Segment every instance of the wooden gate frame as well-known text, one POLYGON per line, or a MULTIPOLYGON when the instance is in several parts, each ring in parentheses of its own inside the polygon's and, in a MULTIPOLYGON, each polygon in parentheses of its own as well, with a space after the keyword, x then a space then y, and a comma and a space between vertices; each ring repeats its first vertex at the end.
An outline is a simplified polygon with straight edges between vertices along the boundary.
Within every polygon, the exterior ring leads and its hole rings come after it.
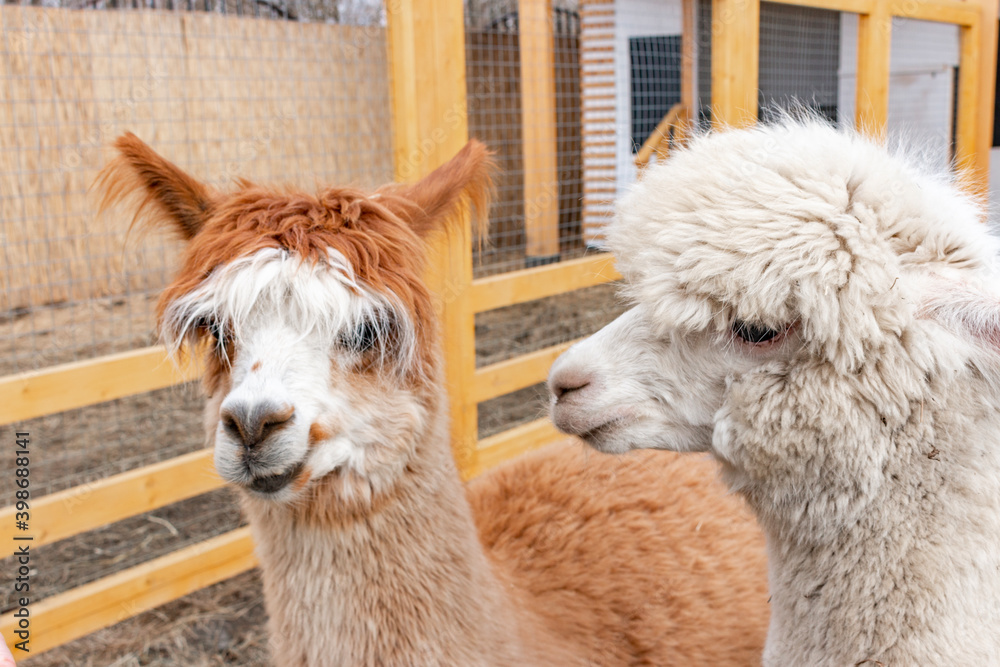
MULTIPOLYGON (((771 0, 782 4, 853 13, 859 15, 858 68, 856 87, 855 126, 877 136, 885 136, 888 116, 892 23, 894 18, 909 18, 956 25, 960 27, 960 54, 956 128, 956 163, 965 173, 966 182, 977 192, 985 196, 988 190, 989 162, 992 134, 997 43, 998 3, 993 0, 771 0)), ((712 0, 713 23, 712 94, 714 120, 717 124, 738 127, 755 123, 758 109, 759 26, 760 0, 712 0)))
MULTIPOLYGON (((571 343, 557 345, 476 370, 474 314, 608 282, 619 278, 608 255, 597 255, 483 279, 473 279, 468 220, 459 233, 440 237, 428 281, 440 298, 445 346, 446 377, 451 404, 453 449, 464 478, 469 478, 500 462, 561 437, 545 418, 479 441, 477 434, 477 403, 541 382, 553 360, 571 343)), ((393 100, 396 178, 413 181, 453 155, 467 140, 464 25, 462 0, 387 0, 393 100)), ((887 120, 892 17, 905 17, 957 24, 961 30, 961 58, 958 99, 957 156, 975 189, 986 192, 991 137, 997 27, 997 0, 776 0, 788 4, 859 13, 860 21, 856 123, 872 132, 884 132, 887 120)), ((247 570, 257 565, 248 528, 240 528, 43 600, 31 605, 32 656, 247 570)), ((32 500, 33 548, 217 489, 223 484, 213 471, 211 450, 203 450, 32 500)), ((194 362, 175 368, 160 346, 0 378, 0 426, 159 389, 197 378, 201 371, 194 362)), ((737 127, 756 120, 759 25, 759 0, 714 0, 712 83, 715 121, 737 127)), ((0 509, 0 540, 14 545, 14 507, 0 509)), ((0 632, 13 650, 16 620, 10 612, 0 618, 0 632)))

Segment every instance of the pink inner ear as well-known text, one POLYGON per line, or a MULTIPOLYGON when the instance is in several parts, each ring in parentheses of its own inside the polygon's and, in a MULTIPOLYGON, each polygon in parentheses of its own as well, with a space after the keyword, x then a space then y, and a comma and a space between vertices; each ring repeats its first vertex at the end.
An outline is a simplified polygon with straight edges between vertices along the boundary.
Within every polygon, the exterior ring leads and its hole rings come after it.
POLYGON ((964 283, 940 279, 935 285, 922 307, 918 316, 935 320, 953 331, 963 333, 976 340, 1000 351, 1000 297, 964 283))

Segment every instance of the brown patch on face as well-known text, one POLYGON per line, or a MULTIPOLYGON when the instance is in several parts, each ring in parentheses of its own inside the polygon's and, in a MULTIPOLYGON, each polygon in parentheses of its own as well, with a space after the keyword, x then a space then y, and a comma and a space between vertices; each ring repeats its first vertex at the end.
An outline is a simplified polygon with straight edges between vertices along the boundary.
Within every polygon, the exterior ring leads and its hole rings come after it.
POLYGON ((206 392, 210 397, 221 391, 227 394, 231 387, 231 380, 230 375, 231 365, 235 360, 236 351, 233 343, 228 343, 223 351, 216 350, 213 346, 205 353, 205 370, 203 378, 203 384, 206 392))
POLYGON ((262 364, 261 361, 257 360, 251 367, 251 371, 253 372, 257 371, 261 368, 262 364))
POLYGON ((304 466, 297 477, 295 479, 292 484, 293 491, 298 492, 307 484, 311 477, 311 470, 308 466, 304 466))
POLYGON ((310 447, 312 447, 330 438, 332 433, 320 424, 317 422, 311 425, 309 430, 308 443, 310 447))
POLYGON ((463 217, 463 199, 477 212, 474 228, 480 237, 485 233, 495 163, 488 149, 472 139, 458 154, 415 184, 385 186, 370 194, 353 188, 331 187, 314 195, 290 188, 263 187, 241 180, 235 193, 217 193, 166 160, 130 133, 114 143, 119 155, 104 168, 96 181, 103 209, 133 198, 134 222, 174 228, 188 241, 180 274, 162 294, 158 306, 159 325, 164 326, 163 315, 169 304, 198 286, 218 267, 266 248, 280 248, 312 264, 326 260, 329 250, 340 252, 361 283, 401 304, 416 328, 418 356, 416 371, 418 378, 436 379, 437 362, 433 349, 436 319, 429 294, 423 282, 427 234, 463 217))

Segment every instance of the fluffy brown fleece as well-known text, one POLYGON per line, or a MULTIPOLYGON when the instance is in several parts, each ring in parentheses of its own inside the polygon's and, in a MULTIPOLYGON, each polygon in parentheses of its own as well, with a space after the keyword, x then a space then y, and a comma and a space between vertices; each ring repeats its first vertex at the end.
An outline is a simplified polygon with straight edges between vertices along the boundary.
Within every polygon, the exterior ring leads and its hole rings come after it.
POLYGON ((466 490, 485 550, 496 568, 521 592, 523 603, 537 614, 540 634, 564 637, 573 648, 560 664, 571 664, 580 655, 591 665, 759 665, 769 615, 763 538, 741 499, 727 493, 717 476, 716 464, 706 458, 684 457, 668 452, 637 452, 621 458, 588 451, 575 443, 552 445, 471 481, 466 490))

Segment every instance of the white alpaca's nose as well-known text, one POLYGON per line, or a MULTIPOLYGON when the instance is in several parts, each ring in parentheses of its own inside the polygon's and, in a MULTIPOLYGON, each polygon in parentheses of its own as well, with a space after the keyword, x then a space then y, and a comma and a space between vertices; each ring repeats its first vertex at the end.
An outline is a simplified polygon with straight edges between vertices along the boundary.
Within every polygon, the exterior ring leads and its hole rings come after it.
POLYGON ((578 363, 576 356, 566 352, 553 365, 547 382, 550 395, 551 417, 555 426, 567 434, 580 435, 601 421, 600 410, 596 408, 595 394, 599 391, 597 379, 589 368, 578 363))
POLYGON ((557 402, 568 394, 584 389, 592 383, 592 377, 590 373, 577 367, 560 367, 558 363, 552 367, 548 380, 548 389, 553 399, 557 402))
POLYGON ((592 365, 583 363, 575 346, 557 358, 550 370, 547 385, 550 394, 551 414, 553 421, 557 427, 566 432, 577 433, 581 423, 589 420, 589 416, 593 411, 587 408, 592 406, 599 383, 592 365))

